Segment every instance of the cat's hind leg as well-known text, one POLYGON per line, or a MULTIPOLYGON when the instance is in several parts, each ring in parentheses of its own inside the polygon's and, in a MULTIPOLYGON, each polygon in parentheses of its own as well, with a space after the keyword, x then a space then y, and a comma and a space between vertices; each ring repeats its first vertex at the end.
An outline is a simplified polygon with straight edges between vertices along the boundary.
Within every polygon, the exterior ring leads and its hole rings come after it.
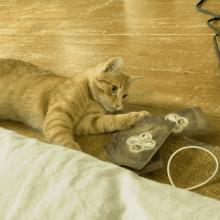
POLYGON ((43 128, 46 139, 48 143, 57 144, 68 148, 73 149, 80 151, 82 151, 79 145, 74 141, 73 134, 73 124, 72 124, 68 114, 60 114, 55 116, 58 116, 56 117, 52 117, 56 115, 50 115, 46 117, 43 126, 43 128))

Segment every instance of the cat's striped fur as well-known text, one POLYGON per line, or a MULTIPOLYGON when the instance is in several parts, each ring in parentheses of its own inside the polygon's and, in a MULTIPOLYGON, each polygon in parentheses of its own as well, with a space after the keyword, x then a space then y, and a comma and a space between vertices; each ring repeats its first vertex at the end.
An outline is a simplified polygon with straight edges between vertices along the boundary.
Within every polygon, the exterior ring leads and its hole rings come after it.
POLYGON ((0 60, 0 118, 20 121, 44 133, 48 142, 61 145, 73 149, 82 150, 73 138, 73 134, 95 134, 127 129, 135 125, 135 123, 147 116, 149 116, 149 112, 134 112, 126 114, 111 114, 118 110, 122 110, 128 91, 129 87, 136 77, 132 78, 120 71, 123 61, 121 58, 113 58, 105 64, 100 64, 95 68, 81 74, 77 74, 72 77, 65 77, 57 75, 49 71, 26 62, 9 59, 4 59, 0 60))

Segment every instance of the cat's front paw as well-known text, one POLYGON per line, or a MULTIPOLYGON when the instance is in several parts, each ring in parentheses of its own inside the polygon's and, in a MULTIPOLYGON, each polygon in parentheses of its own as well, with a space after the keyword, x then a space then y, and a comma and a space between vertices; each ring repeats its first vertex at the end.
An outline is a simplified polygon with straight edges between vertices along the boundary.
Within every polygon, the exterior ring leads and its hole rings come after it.
POLYGON ((133 112, 134 114, 134 116, 137 122, 144 120, 146 118, 151 116, 151 115, 149 112, 145 111, 141 111, 139 112, 133 112))
POLYGON ((145 111, 142 111, 138 112, 133 112, 126 114, 125 120, 123 121, 122 122, 122 129, 120 130, 129 129, 133 127, 140 121, 144 120, 146 118, 151 116, 151 114, 149 112, 145 111))
POLYGON ((134 122, 135 124, 140 121, 144 120, 146 118, 151 116, 151 114, 149 112, 145 111, 141 111, 139 112, 132 112, 128 114, 128 117, 130 121, 133 125, 134 122))

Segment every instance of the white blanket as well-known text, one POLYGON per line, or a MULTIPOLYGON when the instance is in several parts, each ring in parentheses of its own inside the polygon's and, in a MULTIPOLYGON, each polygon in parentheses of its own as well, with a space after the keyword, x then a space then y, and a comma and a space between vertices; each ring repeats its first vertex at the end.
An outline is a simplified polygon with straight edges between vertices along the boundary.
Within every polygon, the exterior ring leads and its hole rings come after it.
POLYGON ((59 146, 46 144, 36 140, 22 136, 12 131, 0 128, 0 220, 72 220, 76 219, 85 220, 105 220, 122 219, 127 220, 131 219, 138 220, 161 220, 165 219, 170 220, 174 219, 177 220, 207 220, 220 219, 220 202, 197 194, 142 178, 127 170, 106 162, 101 161, 89 155, 59 146))

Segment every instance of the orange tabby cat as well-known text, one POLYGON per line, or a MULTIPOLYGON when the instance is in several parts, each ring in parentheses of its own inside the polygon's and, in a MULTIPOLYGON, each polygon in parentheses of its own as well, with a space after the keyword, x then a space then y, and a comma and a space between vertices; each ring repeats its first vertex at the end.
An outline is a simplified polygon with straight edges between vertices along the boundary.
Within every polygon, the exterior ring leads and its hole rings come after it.
POLYGON ((95 68, 81 74, 77 74, 72 77, 59 76, 49 71, 26 62, 9 59, 4 59, 0 60, 0 118, 20 121, 44 133, 48 143, 58 144, 73 149, 81 151, 80 146, 73 140, 73 134, 95 134, 127 129, 132 127, 140 120, 150 115, 147 111, 112 115, 110 114, 123 109, 123 103, 127 98, 128 89, 132 82, 139 77, 130 77, 120 71, 124 61, 120 58, 113 58, 105 64, 100 64, 95 68))

